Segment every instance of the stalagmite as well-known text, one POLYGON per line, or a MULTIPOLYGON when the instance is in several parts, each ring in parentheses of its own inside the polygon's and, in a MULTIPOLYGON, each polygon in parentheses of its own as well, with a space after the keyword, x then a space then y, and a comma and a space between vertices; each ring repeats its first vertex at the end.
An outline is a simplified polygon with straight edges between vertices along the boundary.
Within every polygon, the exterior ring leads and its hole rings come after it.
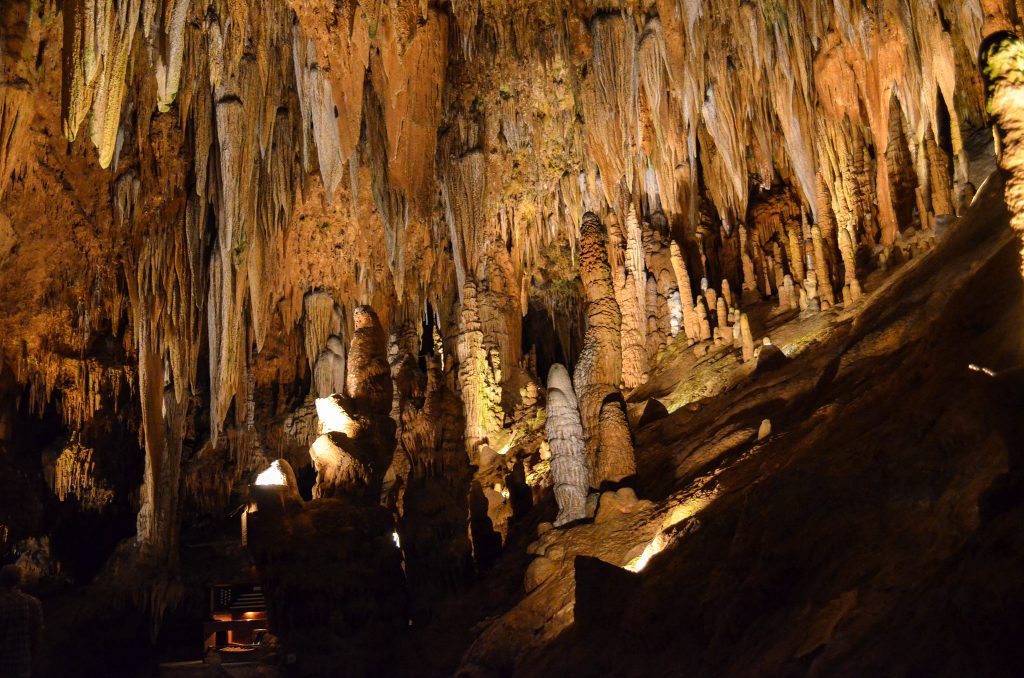
POLYGON ((844 295, 849 294, 849 298, 844 298, 844 304, 856 302, 859 298, 860 294, 860 288, 856 273, 856 263, 853 240, 848 229, 844 228, 839 228, 839 248, 842 258, 845 272, 844 291, 844 295))
POLYGON ((754 357, 754 345, 748 317, 746 313, 740 315, 740 332, 742 344, 742 357, 744 362, 750 362, 754 357))
POLYGON ((680 296, 683 318, 683 327, 688 338, 692 341, 699 341, 699 327, 693 305, 693 297, 689 275, 681 250, 678 244, 674 240, 670 242, 670 251, 671 263, 675 274, 680 296))
POLYGON ((725 300, 727 306, 730 310, 735 307, 734 301, 731 290, 730 284, 728 278, 723 278, 721 285, 722 296, 725 300))
POLYGON ((729 326, 728 319, 728 313, 725 301, 723 297, 719 297, 717 301, 716 312, 717 321, 716 332, 724 343, 728 344, 732 343, 733 337, 733 328, 729 326))
POLYGON ((931 210, 935 218, 954 214, 955 210, 951 188, 949 171, 950 161, 938 144, 933 130, 930 126, 925 133, 923 152, 927 167, 927 175, 931 210))
POLYGON ((610 262, 616 299, 622 314, 622 325, 621 329, 622 343, 623 386, 629 390, 647 381, 648 359, 646 344, 646 313, 638 295, 637 276, 641 275, 646 279, 637 221, 632 205, 626 220, 626 230, 629 235, 624 236, 622 228, 615 220, 609 224, 609 242, 610 262))
POLYGON ((559 512, 553 525, 558 526, 586 517, 586 500, 592 471, 588 468, 582 427, 578 405, 568 373, 564 366, 556 363, 549 370, 547 386, 547 417, 545 425, 546 435, 551 452, 551 464, 552 482, 559 512))
POLYGON ((717 308, 717 301, 718 297, 716 292, 713 287, 709 287, 704 290, 704 297, 706 302, 706 306, 708 310, 713 311, 717 308))
POLYGON ((380 415, 389 415, 391 407, 393 394, 393 385, 386 352, 386 340, 380 322, 372 308, 365 306, 358 306, 353 313, 354 332, 349 353, 346 386, 355 408, 361 413, 380 415))
MULTIPOLYGON (((601 407, 607 395, 618 391, 622 371, 620 330, 621 316, 614 296, 607 255, 605 230, 597 216, 589 211, 583 216, 580 234, 580 276, 586 298, 587 329, 573 377, 574 387, 579 405, 586 446, 588 464, 593 468, 599 440, 601 407)), ((596 476, 592 480, 592 486, 599 486, 604 479, 596 476)), ((653 278, 648 277, 648 290, 653 286, 653 278)))
POLYGON ((787 310, 792 306, 794 291, 791 277, 787 274, 783 280, 783 284, 779 286, 778 296, 779 300, 779 310, 787 310))
POLYGON ((811 235, 818 295, 822 302, 822 308, 830 307, 835 304, 828 264, 825 253, 825 243, 821 231, 817 225, 812 225, 811 230, 811 235))
MULTIPOLYGON (((649 275, 647 279, 645 304, 647 316, 646 320, 647 348, 648 360, 652 365, 656 363, 659 355, 666 345, 666 335, 661 328, 661 299, 658 293, 657 279, 649 275)), ((699 339, 700 333, 698 320, 697 334, 699 339)))
POLYGON ((393 384, 389 365, 386 358, 386 341, 376 313, 369 306, 358 306, 353 313, 354 331, 349 351, 346 381, 347 395, 335 394, 315 401, 321 432, 310 449, 310 456, 318 475, 313 497, 351 496, 364 501, 379 500, 382 482, 393 455, 396 425, 390 416, 393 392, 393 384))
POLYGON ((787 242, 789 261, 792 276, 794 280, 798 285, 803 283, 804 278, 804 263, 805 257, 803 249, 803 241, 801 237, 798 224, 791 224, 787 230, 787 242))
POLYGON ((699 299, 695 307, 699 329, 699 341, 708 341, 711 337, 711 333, 707 310, 703 299, 699 299))
POLYGON ((757 291, 757 277, 755 273, 754 263, 750 256, 749 251, 750 245, 746 226, 740 225, 739 230, 740 253, 742 266, 742 288, 744 293, 753 292, 757 291))
POLYGON ((325 421, 339 421, 346 418, 353 422, 343 431, 326 431, 316 439, 310 449, 310 455, 317 478, 313 491, 313 498, 369 494, 367 488, 373 484, 373 473, 371 468, 360 459, 352 441, 362 432, 346 410, 340 397, 318 398, 317 407, 322 426, 325 421))
POLYGON ((817 278, 817 271, 814 269, 809 269, 806 273, 803 287, 801 290, 801 297, 802 301, 806 296, 806 303, 801 303, 801 308, 812 311, 818 311, 822 310, 821 302, 819 296, 819 288, 817 278))
MULTIPOLYGON (((654 318, 657 351, 661 350, 674 335, 672 330, 673 318, 670 300, 677 289, 677 283, 669 248, 664 239, 664 232, 667 227, 663 215, 659 213, 652 214, 651 224, 645 223, 643 229, 643 247, 649 280, 654 279, 656 297, 653 302, 648 298, 647 307, 649 321, 654 318)), ((681 321, 681 308, 679 308, 675 320, 677 324, 681 321)), ((649 360, 657 355, 649 353, 649 360)))
POLYGON ((622 399, 619 394, 611 394, 605 400, 600 409, 600 444, 597 451, 593 475, 594 485, 598 487, 605 482, 617 483, 635 474, 636 468, 632 439, 622 399))
POLYGON ((464 422, 461 404, 456 396, 444 383, 438 357, 433 356, 428 359, 425 393, 421 408, 408 401, 403 408, 401 432, 396 457, 403 454, 409 466, 397 530, 404 555, 413 604, 411 614, 415 624, 425 621, 436 615, 436 605, 447 596, 463 587, 472 576, 472 551, 467 523, 469 487, 472 475, 463 440, 464 422))

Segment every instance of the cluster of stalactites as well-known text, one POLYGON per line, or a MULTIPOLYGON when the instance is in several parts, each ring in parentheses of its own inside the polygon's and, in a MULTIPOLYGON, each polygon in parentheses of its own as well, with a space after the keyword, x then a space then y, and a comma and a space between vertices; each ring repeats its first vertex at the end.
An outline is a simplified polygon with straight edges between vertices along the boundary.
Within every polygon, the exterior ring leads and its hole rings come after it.
POLYGON ((113 498, 113 490, 96 476, 95 450, 82 445, 76 437, 70 441, 57 452, 55 457, 46 461, 44 469, 47 482, 58 499, 63 503, 70 497, 76 498, 82 508, 88 510, 98 510, 110 503, 113 498))
POLYGON ((588 181, 589 191, 599 185, 607 205, 622 205, 637 185, 673 216, 696 222, 699 189, 705 191, 727 226, 745 220, 752 178, 765 187, 785 176, 816 221, 829 209, 844 228, 865 228, 885 245, 891 245, 900 227, 892 206, 896 177, 885 153, 893 134, 889 105, 895 101, 904 121, 899 137, 906 137, 921 223, 927 227, 935 217, 951 213, 955 191, 946 166, 953 160, 957 188, 968 180, 961 132, 964 121, 980 122, 980 109, 969 94, 977 93, 977 78, 971 65, 980 36, 982 11, 977 1, 946 7, 910 4, 897 11, 884 10, 880 3, 799 3, 794 0, 775 3, 714 3, 685 12, 662 12, 645 20, 616 13, 598 14, 590 23, 591 50, 580 92, 580 108, 586 121, 588 172, 599 172, 600 182, 588 181), (948 157, 936 141, 950 138, 953 158, 948 157), (828 191, 819 193, 819 175, 826 176, 828 191))

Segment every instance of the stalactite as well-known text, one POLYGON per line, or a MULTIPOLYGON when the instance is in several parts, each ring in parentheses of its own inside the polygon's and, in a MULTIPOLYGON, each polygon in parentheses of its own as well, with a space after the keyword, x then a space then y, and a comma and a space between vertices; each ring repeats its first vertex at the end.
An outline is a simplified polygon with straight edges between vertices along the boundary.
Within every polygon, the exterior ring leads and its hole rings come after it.
POLYGON ((96 466, 97 456, 93 448, 83 446, 75 436, 56 453, 54 458, 44 462, 44 473, 48 484, 59 500, 63 502, 73 496, 84 510, 100 510, 114 499, 114 490, 96 476, 96 466))
POLYGON ((311 368, 316 364, 318 357, 326 346, 330 336, 340 334, 342 330, 342 322, 341 315, 332 296, 328 293, 323 291, 313 291, 303 296, 303 333, 306 358, 311 368))
MULTIPOLYGON (((180 85, 182 65, 185 48, 185 29, 191 3, 190 0, 170 0, 162 13, 161 22, 163 40, 157 40, 158 44, 162 43, 163 47, 157 49, 156 79, 157 83, 157 104, 159 112, 167 112, 175 99, 180 85)), ((146 3, 155 9, 155 3, 146 3)))
POLYGON ((292 52, 298 95, 303 123, 302 147, 304 168, 308 171, 310 167, 310 153, 307 132, 311 130, 318 157, 318 165, 328 203, 332 200, 336 189, 340 182, 348 159, 342 150, 338 124, 336 124, 335 106, 331 83, 325 76, 317 60, 315 43, 310 39, 304 38, 297 24, 293 28, 292 52))
POLYGON ((76 0, 64 6, 64 31, 62 101, 62 121, 64 134, 70 142, 75 139, 86 116, 91 112, 90 138, 99 151, 99 165, 104 168, 108 167, 114 155, 123 100, 125 93, 125 78, 136 30, 139 23, 141 0, 132 0, 118 4, 91 2, 87 0, 76 0))
POLYGON ((590 154, 600 169, 605 199, 609 204, 615 204, 617 196, 614 190, 621 180, 627 186, 633 185, 633 166, 632 155, 637 139, 637 68, 636 31, 634 22, 618 14, 604 14, 594 18, 591 25, 593 44, 593 57, 588 78, 584 81, 581 95, 582 109, 587 122, 585 129, 590 154))
POLYGON ((375 200, 384 220, 389 264, 396 283, 396 290, 400 296, 404 287, 406 230, 410 224, 426 223, 435 185, 434 158, 441 113, 441 89, 448 58, 448 15, 433 9, 429 10, 407 30, 401 30, 401 9, 389 5, 381 9, 389 18, 376 24, 380 34, 376 38, 370 60, 370 83, 380 105, 378 126, 382 126, 385 144, 374 149, 374 162, 386 167, 386 183, 375 186, 375 200))
POLYGON ((486 182, 485 159, 481 151, 472 151, 459 158, 450 158, 441 165, 441 189, 453 251, 452 256, 455 265, 457 286, 460 296, 467 282, 467 274, 473 271, 478 258, 482 253, 482 244, 478 239, 483 231, 484 214, 482 209, 486 198, 486 182))
POLYGON ((325 397, 332 394, 341 394, 346 392, 346 354, 344 345, 340 337, 332 334, 327 340, 325 350, 321 351, 313 368, 312 390, 316 397, 325 397))

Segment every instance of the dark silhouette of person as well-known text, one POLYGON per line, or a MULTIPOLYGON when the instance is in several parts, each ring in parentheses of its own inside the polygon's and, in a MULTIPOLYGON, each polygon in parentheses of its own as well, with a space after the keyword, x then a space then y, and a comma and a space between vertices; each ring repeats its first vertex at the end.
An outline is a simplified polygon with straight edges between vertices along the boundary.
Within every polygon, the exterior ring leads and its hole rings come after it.
POLYGON ((32 674, 32 664, 40 644, 43 627, 42 605, 38 599, 20 590, 22 575, 21 569, 15 565, 7 565, 0 569, 0 675, 4 678, 29 678, 32 674))

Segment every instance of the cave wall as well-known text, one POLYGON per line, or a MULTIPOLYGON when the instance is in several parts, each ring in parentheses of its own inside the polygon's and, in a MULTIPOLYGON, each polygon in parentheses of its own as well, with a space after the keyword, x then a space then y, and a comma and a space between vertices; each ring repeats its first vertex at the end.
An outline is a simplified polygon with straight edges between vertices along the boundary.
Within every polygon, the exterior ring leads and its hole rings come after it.
MULTIPOLYGON (((449 395, 461 399, 467 457, 476 469, 478 515, 507 539, 511 471, 526 430, 537 434, 540 379, 528 329, 547 318, 539 337, 557 337, 559 350, 542 358, 574 367, 585 344, 580 239, 585 210, 621 233, 609 255, 618 306, 631 309, 628 386, 638 385, 674 335, 742 342, 741 301, 785 293, 803 309, 856 301, 857 260, 886 267, 907 228, 927 229, 957 208, 954 198, 971 189, 964 133, 987 122, 975 57, 984 34, 1019 24, 1016 6, 995 0, 935 3, 766 0, 756 2, 450 3, 403 0, 277 0, 256 4, 208 0, 126 0, 110 3, 12 0, 0 8, 0 43, 0 348, 5 402, 16 399, 22 416, 51 417, 57 431, 92 460, 48 477, 32 446, 15 448, 0 427, 0 453, 51 481, 54 496, 91 500, 110 490, 137 509, 136 544, 160 556, 175 552, 184 493, 192 510, 220 511, 250 476, 278 455, 308 465, 306 450, 317 434, 312 399, 339 385, 360 304, 374 308, 385 332, 405 336, 415 361, 427 327, 449 395), (119 421, 133 443, 109 431, 119 421)), ((37 530, 0 516, 0 538, 6 551, 37 530)))

